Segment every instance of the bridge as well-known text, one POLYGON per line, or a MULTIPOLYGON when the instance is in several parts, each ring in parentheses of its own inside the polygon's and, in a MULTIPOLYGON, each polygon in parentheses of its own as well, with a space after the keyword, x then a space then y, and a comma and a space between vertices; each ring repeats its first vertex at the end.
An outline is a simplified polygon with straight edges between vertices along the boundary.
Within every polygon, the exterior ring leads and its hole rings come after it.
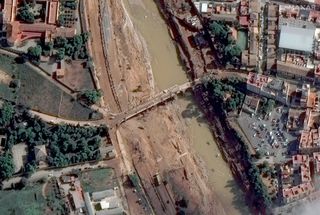
POLYGON ((165 90, 164 90, 157 94, 153 97, 145 102, 133 108, 126 111, 120 113, 114 116, 111 116, 111 123, 108 125, 111 127, 117 126, 126 121, 145 111, 166 101, 181 93, 182 93, 191 88, 197 84, 200 83, 200 79, 197 79, 191 82, 187 82, 181 85, 175 85, 165 90))
MULTIPOLYGON (((122 123, 160 104, 165 102, 179 94, 182 93, 200 83, 201 83, 201 79, 199 78, 192 81, 190 81, 180 85, 175 85, 167 89, 162 91, 143 103, 128 110, 115 114, 110 113, 109 111, 96 105, 93 105, 92 108, 93 109, 100 112, 104 115, 104 118, 99 120, 95 120, 81 121, 64 119, 62 118, 49 115, 35 111, 30 111, 31 114, 39 117, 45 121, 52 123, 63 123, 68 124, 85 126, 86 125, 94 126, 98 126, 102 124, 107 124, 108 128, 113 128, 118 126, 122 123)), ((242 74, 237 72, 232 72, 224 71, 224 73, 221 73, 218 78, 220 79, 234 77, 242 78, 246 78, 246 74, 242 74)))

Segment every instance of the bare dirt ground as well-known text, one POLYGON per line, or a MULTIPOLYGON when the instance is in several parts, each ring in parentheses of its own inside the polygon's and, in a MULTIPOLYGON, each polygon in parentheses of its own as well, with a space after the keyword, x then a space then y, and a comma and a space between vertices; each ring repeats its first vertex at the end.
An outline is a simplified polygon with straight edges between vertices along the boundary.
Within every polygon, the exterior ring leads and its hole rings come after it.
MULTIPOLYGON (((143 115, 122 124, 118 131, 118 140, 120 134, 122 139, 121 150, 125 155, 125 163, 121 165, 130 168, 134 167, 142 180, 142 184, 151 202, 156 214, 176 214, 176 202, 182 199, 187 200, 188 206, 186 210, 187 214, 225 214, 219 203, 215 201, 214 193, 208 185, 208 180, 202 164, 193 154, 189 146, 190 141, 186 132, 186 128, 176 111, 178 107, 172 103, 168 105, 153 109, 143 115), (160 173, 162 180, 166 182, 158 187, 154 185, 153 175, 160 173)), ((109 14, 111 18, 110 35, 108 46, 107 64, 104 58, 100 32, 99 17, 97 16, 99 9, 99 1, 90 1, 88 9, 95 65, 98 71, 100 83, 103 90, 106 103, 110 106, 111 111, 116 111, 115 97, 119 98, 120 108, 124 110, 149 98, 155 91, 148 54, 144 41, 134 27, 127 13, 124 8, 122 0, 101 0, 107 2, 107 9, 101 15, 109 14), (113 84, 108 81, 107 72, 111 72, 113 84), (115 87, 116 95, 112 95, 111 84, 115 87)), ((131 191, 126 190, 130 214, 144 214, 131 191)))
POLYGON ((219 203, 215 201, 214 195, 212 190, 207 183, 207 178, 203 164, 194 155, 189 145, 190 141, 186 132, 186 126, 179 117, 178 112, 174 111, 179 108, 175 102, 171 103, 166 106, 162 106, 155 110, 149 112, 144 115, 132 120, 121 126, 120 131, 126 144, 128 154, 132 155, 132 160, 135 167, 143 181, 144 186, 150 198, 152 204, 156 212, 160 214, 172 214, 175 206, 171 203, 185 198, 188 202, 187 214, 225 214, 219 203), (166 186, 160 187, 153 186, 153 177, 156 173, 160 173, 162 179, 168 183, 166 186))
POLYGON ((119 111, 116 103, 115 98, 112 92, 111 85, 108 78, 108 69, 104 55, 103 47, 102 38, 100 30, 99 15, 99 1, 91 1, 87 0, 86 3, 88 14, 89 25, 91 37, 91 43, 93 58, 97 75, 99 80, 100 86, 104 96, 105 100, 108 100, 108 110, 115 112, 119 111))
POLYGON ((0 70, 0 83, 4 84, 9 85, 12 79, 8 74, 0 70))

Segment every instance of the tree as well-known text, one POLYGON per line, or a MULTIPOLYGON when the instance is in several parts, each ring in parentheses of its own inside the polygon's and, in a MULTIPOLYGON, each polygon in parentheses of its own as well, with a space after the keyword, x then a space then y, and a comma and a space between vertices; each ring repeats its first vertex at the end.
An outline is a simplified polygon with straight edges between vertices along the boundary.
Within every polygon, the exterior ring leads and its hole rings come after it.
POLYGON ((216 37, 220 39, 225 38, 227 38, 228 32, 228 31, 224 25, 215 21, 209 25, 209 28, 212 34, 216 37))
POLYGON ((13 175, 14 171, 14 165, 12 155, 8 152, 6 152, 6 153, 0 156, 0 179, 5 179, 9 178, 13 175))
POLYGON ((30 10, 30 6, 27 4, 22 4, 24 5, 20 7, 17 14, 18 19, 27 23, 34 23, 35 19, 34 15, 30 10))
POLYGON ((48 56, 52 53, 53 49, 53 43, 51 42, 49 42, 45 44, 42 46, 42 53, 44 56, 48 56))
POLYGON ((30 60, 34 61, 39 62, 42 51, 42 49, 40 45, 38 45, 34 47, 30 47, 28 50, 28 56, 30 60))
POLYGON ((63 60, 65 56, 65 48, 59 48, 56 54, 56 60, 59 61, 63 60))
POLYGON ((60 26, 65 26, 66 22, 66 20, 65 22, 66 16, 64 14, 60 14, 58 18, 57 24, 60 26))
POLYGON ((241 50, 239 46, 238 45, 230 44, 229 45, 225 47, 225 55, 229 57, 229 58, 236 57, 234 56, 239 57, 241 54, 241 50))
POLYGON ((56 37, 54 41, 54 48, 65 48, 68 43, 68 40, 66 38, 62 37, 56 37))
POLYGON ((85 91, 81 96, 83 100, 84 99, 86 103, 90 105, 98 103, 98 102, 102 96, 102 95, 101 91, 97 90, 89 90, 85 91))
POLYGON ((0 114, 1 112, 1 119, 0 117, 1 125, 2 126, 6 126, 10 123, 13 118, 15 112, 14 107, 11 103, 7 102, 5 102, 4 104, 3 102, 2 108, 0 114))

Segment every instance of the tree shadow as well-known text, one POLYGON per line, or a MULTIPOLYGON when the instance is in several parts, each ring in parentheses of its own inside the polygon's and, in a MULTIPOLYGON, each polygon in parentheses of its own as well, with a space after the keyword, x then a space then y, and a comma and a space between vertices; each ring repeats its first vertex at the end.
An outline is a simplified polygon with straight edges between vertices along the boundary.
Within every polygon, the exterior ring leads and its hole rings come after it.
POLYGON ((230 179, 227 183, 226 188, 230 188, 230 190, 234 195, 232 202, 233 207, 242 215, 246 215, 251 213, 250 212, 248 207, 246 204, 245 200, 245 196, 242 192, 240 188, 236 182, 237 181, 231 180, 230 179))

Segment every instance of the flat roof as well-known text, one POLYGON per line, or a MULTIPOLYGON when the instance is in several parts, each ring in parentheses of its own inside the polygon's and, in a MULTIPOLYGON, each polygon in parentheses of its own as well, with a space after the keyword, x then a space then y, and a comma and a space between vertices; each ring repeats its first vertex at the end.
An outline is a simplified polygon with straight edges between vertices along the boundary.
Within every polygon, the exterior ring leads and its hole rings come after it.
POLYGON ((280 37, 279 48, 283 48, 288 49, 302 51, 307 52, 311 52, 313 51, 313 47, 315 30, 313 27, 313 29, 301 28, 289 26, 282 26, 281 29, 280 37))

